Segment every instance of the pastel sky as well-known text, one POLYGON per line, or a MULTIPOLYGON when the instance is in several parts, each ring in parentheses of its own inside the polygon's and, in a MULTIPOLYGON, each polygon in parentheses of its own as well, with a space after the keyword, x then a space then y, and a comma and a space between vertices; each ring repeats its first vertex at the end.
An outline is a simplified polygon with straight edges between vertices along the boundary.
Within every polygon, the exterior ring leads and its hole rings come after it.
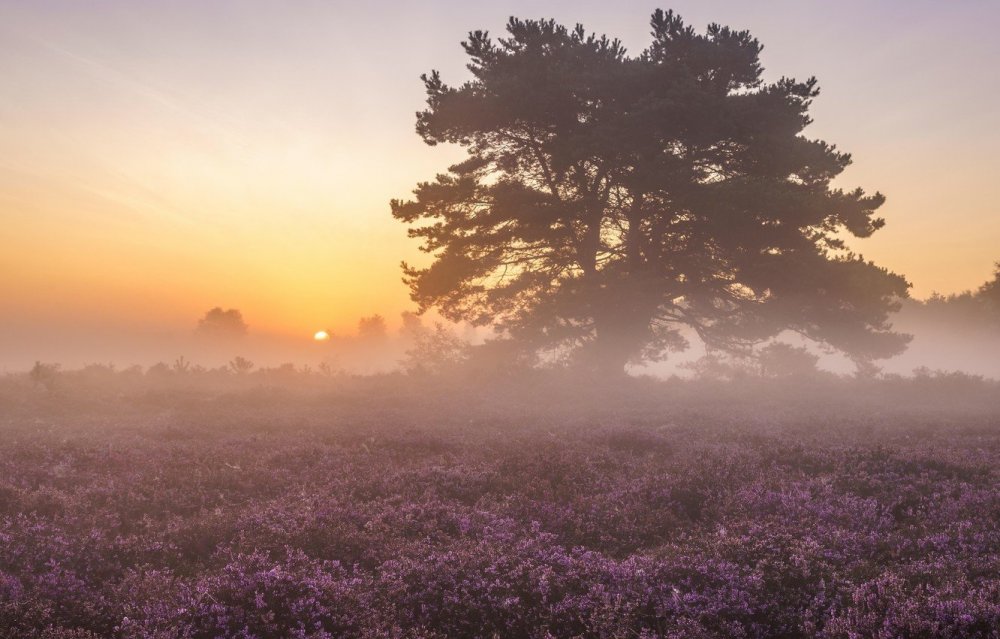
MULTIPOLYGON (((378 312, 392 318, 409 306, 398 263, 418 255, 404 228, 390 218, 388 202, 455 161, 460 150, 424 146, 414 132, 414 114, 424 103, 419 74, 436 67, 452 83, 466 77, 459 43, 472 28, 501 32, 507 16, 551 17, 621 38, 633 53, 648 43, 649 1, 460 2, 96 1, 0 1, 0 326, 70 323, 188 330, 210 306, 239 307, 255 330, 296 336, 327 327, 348 333, 359 316, 378 312)), ((995 38, 1000 3, 984 1, 705 1, 679 0, 669 4, 698 29, 713 21, 751 30, 763 43, 767 78, 818 76, 821 88, 810 133, 854 154, 855 162, 840 182, 886 193, 886 229, 854 245, 863 255, 907 276, 917 297, 976 287, 987 279, 1000 255, 1000 131, 995 116, 1000 92, 1000 39, 995 38)))

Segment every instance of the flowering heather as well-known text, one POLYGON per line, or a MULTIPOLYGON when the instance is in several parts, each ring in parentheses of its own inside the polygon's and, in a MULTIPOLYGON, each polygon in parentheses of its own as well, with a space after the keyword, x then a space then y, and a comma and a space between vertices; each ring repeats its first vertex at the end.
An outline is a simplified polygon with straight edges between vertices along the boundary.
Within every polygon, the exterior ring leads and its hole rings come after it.
MULTIPOLYGON (((305 394, 277 389, 207 395, 190 392, 21 396, 6 387, 0 423, 0 638, 183 637, 642 637, 697 638, 720 637, 1000 637, 1000 410, 988 400, 995 388, 979 393, 980 408, 969 407, 945 385, 935 391, 954 406, 887 410, 870 399, 840 411, 835 402, 749 400, 738 388, 722 398, 688 387, 636 383, 637 388, 603 396, 541 389, 491 397, 448 388, 393 393, 373 387, 305 394)), ((902 393, 936 403, 911 384, 902 390, 882 381, 886 402, 902 393)))

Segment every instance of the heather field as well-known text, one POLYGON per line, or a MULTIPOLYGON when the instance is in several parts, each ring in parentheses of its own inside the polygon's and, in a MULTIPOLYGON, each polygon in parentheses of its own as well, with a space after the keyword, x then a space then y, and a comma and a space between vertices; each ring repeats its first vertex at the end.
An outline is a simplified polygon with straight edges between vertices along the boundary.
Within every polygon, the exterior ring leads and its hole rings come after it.
POLYGON ((474 385, 402 377, 254 380, 212 386, 193 380, 144 380, 120 374, 117 380, 68 379, 48 391, 11 375, 0 386, 0 637, 261 637, 827 637, 999 637, 1000 629, 1000 388, 994 383, 947 375, 883 381, 830 380, 783 387, 747 382, 723 384, 634 380, 610 388, 548 378, 474 385))

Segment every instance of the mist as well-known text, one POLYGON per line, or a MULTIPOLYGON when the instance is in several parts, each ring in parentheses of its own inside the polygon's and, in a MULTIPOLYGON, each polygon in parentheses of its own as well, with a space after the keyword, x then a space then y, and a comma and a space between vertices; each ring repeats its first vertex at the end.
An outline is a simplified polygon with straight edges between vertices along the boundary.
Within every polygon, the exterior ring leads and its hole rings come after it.
MULTIPOLYGON (((179 329, 87 325, 52 322, 40 325, 6 323, 0 334, 0 372, 25 373, 37 362, 58 364, 65 369, 79 369, 91 364, 111 365, 119 369, 134 367, 145 369, 161 363, 171 364, 180 358, 204 368, 224 368, 236 357, 245 357, 263 369, 289 365, 312 368, 327 367, 335 371, 356 374, 402 372, 419 366, 419 358, 434 355, 414 353, 417 336, 439 327, 464 346, 475 347, 497 337, 491 330, 451 324, 432 315, 422 318, 406 312, 378 335, 360 336, 357 328, 340 334, 331 330, 327 339, 318 340, 312 335, 293 336, 263 333, 251 329, 237 339, 213 339, 197 333, 195 320, 190 327, 179 329)), ((891 319, 894 329, 913 336, 904 353, 878 362, 882 374, 909 376, 921 370, 962 373, 1000 380, 1000 330, 990 310, 966 309, 958 302, 947 303, 944 298, 909 300, 891 319)), ((631 375, 649 375, 661 378, 693 376, 692 365, 707 354, 695 333, 685 334, 690 346, 659 361, 630 366, 631 375)), ((853 375, 856 366, 844 355, 830 353, 793 333, 778 336, 775 341, 806 348, 818 356, 817 369, 840 375, 853 375)))
POLYGON ((68 3, 0 4, 0 144, 0 211, 0 639, 426 639, 500 637, 535 639, 719 639, 998 638, 1000 606, 1000 261, 993 162, 997 79, 981 72, 1000 60, 990 3, 923 4, 687 2, 649 12, 629 1, 340 6, 336 3, 68 3))

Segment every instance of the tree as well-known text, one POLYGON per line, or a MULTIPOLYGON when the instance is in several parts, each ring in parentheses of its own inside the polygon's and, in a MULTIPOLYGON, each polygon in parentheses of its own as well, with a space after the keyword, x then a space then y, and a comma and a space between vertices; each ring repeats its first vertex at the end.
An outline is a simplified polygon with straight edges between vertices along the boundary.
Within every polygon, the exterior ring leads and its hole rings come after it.
POLYGON ((191 372, 192 368, 191 363, 183 356, 179 356, 174 362, 171 369, 174 373, 181 374, 187 374, 191 372))
POLYGON ((251 361, 241 356, 237 356, 228 363, 228 369, 239 375, 244 375, 250 372, 254 368, 255 364, 251 361))
POLYGON ((975 290, 967 290, 947 296, 935 293, 923 301, 913 301, 908 304, 911 310, 919 312, 925 317, 940 325, 949 325, 956 330, 975 329, 993 331, 1000 322, 1000 262, 996 262, 993 278, 975 290))
POLYGON ((243 337, 247 332, 248 328, 240 311, 236 309, 224 310, 220 307, 215 307, 206 312, 205 316, 198 322, 198 332, 205 335, 235 337, 243 337))
POLYGON ((986 282, 978 290, 977 295, 994 319, 1000 321, 1000 260, 995 265, 995 269, 993 279, 986 282))
POLYGON ((56 363, 43 363, 37 360, 29 373, 30 378, 35 385, 41 385, 48 391, 52 391, 59 373, 60 364, 56 363))
POLYGON ((420 335, 425 329, 422 319, 420 315, 411 311, 403 311, 401 314, 401 321, 400 334, 404 337, 410 339, 414 339, 420 335))
POLYGON ((411 347, 406 350, 402 365, 405 370, 410 373, 425 373, 440 374, 457 368, 468 359, 470 346, 468 342, 462 339, 452 330, 441 323, 436 323, 432 328, 420 327, 412 333, 413 343, 411 347))
POLYGON ((742 350, 789 329, 863 360, 890 356, 904 349, 908 337, 891 332, 888 316, 908 290, 905 279, 845 250, 844 233, 866 238, 885 223, 875 214, 884 196, 832 188, 831 181, 849 165, 851 157, 825 142, 804 137, 811 101, 818 93, 816 80, 763 82, 759 54, 762 46, 748 33, 713 24, 699 35, 672 12, 656 11, 652 17, 652 45, 631 57, 619 42, 547 21, 510 19, 506 37, 495 41, 484 31, 474 31, 463 45, 473 79, 457 87, 446 85, 437 71, 423 76, 428 108, 417 114, 417 132, 427 144, 452 143, 467 148, 468 158, 415 189, 412 201, 392 200, 392 213, 433 258, 427 268, 402 264, 412 297, 422 311, 435 306, 446 319, 490 326, 532 348, 567 352, 593 368, 620 372, 629 360, 660 357, 687 344, 683 333, 694 333, 712 349, 742 350))
POLYGON ((804 347, 798 347, 782 342, 774 342, 762 348, 756 355, 760 376, 771 378, 806 378, 816 375, 818 371, 819 356, 810 352, 804 347))
POLYGON ((385 320, 380 314, 375 314, 370 316, 360 318, 358 324, 358 337, 364 340, 379 341, 384 339, 387 335, 387 328, 385 320))
POLYGON ((707 353, 698 359, 680 364, 680 368, 692 371, 695 378, 701 380, 725 380, 730 381, 747 377, 753 374, 751 367, 747 365, 743 358, 735 358, 722 353, 712 351, 707 353))

